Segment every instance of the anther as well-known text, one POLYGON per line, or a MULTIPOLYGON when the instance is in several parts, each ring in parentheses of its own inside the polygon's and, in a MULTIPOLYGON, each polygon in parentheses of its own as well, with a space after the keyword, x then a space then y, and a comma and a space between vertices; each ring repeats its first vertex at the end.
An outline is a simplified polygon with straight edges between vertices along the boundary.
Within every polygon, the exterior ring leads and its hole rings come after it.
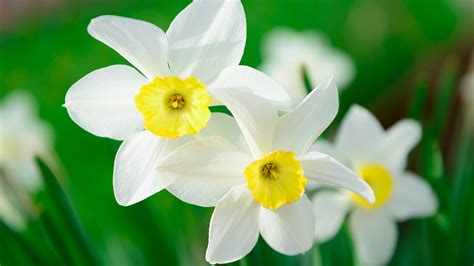
POLYGON ((168 103, 171 108, 176 109, 180 109, 184 107, 185 102, 183 96, 178 94, 176 94, 171 96, 170 95, 169 101, 168 103))
POLYGON ((273 163, 268 163, 264 165, 262 169, 262 173, 264 177, 275 179, 277 176, 277 168, 275 164, 273 163))

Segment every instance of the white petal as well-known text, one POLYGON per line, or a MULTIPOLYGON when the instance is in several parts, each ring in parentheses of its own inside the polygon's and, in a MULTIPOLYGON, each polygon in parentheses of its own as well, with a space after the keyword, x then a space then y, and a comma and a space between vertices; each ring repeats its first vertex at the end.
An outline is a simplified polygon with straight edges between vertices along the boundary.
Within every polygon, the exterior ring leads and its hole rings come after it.
POLYGON ((245 88, 256 95, 257 95, 272 102, 278 110, 287 111, 291 104, 291 101, 284 88, 272 79, 263 73, 250 67, 244 66, 232 66, 223 70, 218 77, 216 81, 212 83, 212 89, 218 89, 231 90, 235 88, 245 88))
POLYGON ((314 229, 315 221, 314 214, 311 203, 306 195, 304 194, 301 199, 294 203, 286 205, 284 205, 276 210, 270 210, 260 206, 259 227, 260 233, 267 243, 275 250, 286 255, 296 255, 307 251, 312 247, 314 236, 314 229))
POLYGON ((182 140, 178 139, 175 140, 159 137, 147 131, 142 131, 131 136, 122 143, 118 151, 115 159, 113 180, 114 192, 117 201, 120 205, 127 206, 138 202, 150 196, 167 187, 173 180, 167 176, 156 172, 157 163, 166 156, 171 151, 179 145, 182 140))
POLYGON ((422 132, 420 124, 414 120, 408 119, 404 119, 395 124, 387 131, 385 136, 378 148, 378 154, 387 166, 394 171, 400 171, 405 170, 407 158, 409 153, 420 140, 422 132))
POLYGON ((237 122, 245 138, 254 158, 258 158, 272 151, 272 140, 274 135, 274 131, 278 116, 277 111, 270 102, 260 97, 245 91, 235 88, 237 89, 222 91, 224 90, 214 91, 214 96, 224 103, 226 107, 230 110, 237 122))
POLYGON ((233 187, 246 182, 243 173, 251 158, 240 151, 234 146, 221 137, 208 137, 187 143, 178 148, 160 163, 157 170, 162 174, 172 178, 175 180, 168 188, 171 193, 180 199, 191 204, 207 207, 212 206, 233 187))
POLYGON ((415 174, 407 172, 402 176, 395 179, 395 185, 392 197, 388 203, 388 207, 391 213, 397 220, 402 221, 412 218, 425 217, 434 215, 437 211, 438 207, 438 202, 435 194, 427 182, 415 174))
POLYGON ((353 78, 355 73, 355 67, 349 56, 329 47, 324 47, 318 52, 321 54, 314 54, 305 60, 308 77, 312 84, 317 85, 329 77, 334 76, 335 81, 338 85, 340 90, 344 89, 353 78))
POLYGON ((152 79, 157 76, 165 76, 169 74, 167 55, 168 53, 168 43, 165 33, 158 27, 150 23, 134 19, 107 15, 98 17, 92 20, 88 27, 88 32, 92 36, 115 50, 143 73, 147 78, 152 79))
POLYGON ((304 175, 308 178, 324 182, 353 191, 370 202, 374 202, 375 199, 373 191, 365 181, 356 175, 349 169, 331 157, 325 154, 317 152, 311 152, 306 154, 301 158, 299 160, 302 165, 304 171, 304 175))
POLYGON ((15 90, 7 95, 0 103, 0 113, 2 120, 2 124, 4 127, 7 123, 9 128, 14 128, 18 130, 22 129, 27 126, 27 124, 35 123, 38 116, 38 107, 36 102, 33 96, 29 92, 21 90, 15 90))
POLYGON ((344 118, 336 136, 335 143, 338 150, 342 152, 347 156, 353 158, 357 158, 355 164, 368 162, 373 163, 374 159, 379 159, 374 155, 374 151, 382 140, 385 134, 383 128, 375 117, 366 109, 358 105, 352 105, 352 106, 344 118))
POLYGON ((239 260, 249 253, 255 245, 258 239, 258 219, 259 207, 258 203, 254 200, 246 186, 237 186, 228 192, 217 204, 210 222, 209 237, 209 241, 206 253, 206 259, 209 263, 213 264, 220 263, 218 264, 228 263, 239 260))
POLYGON ((299 154, 307 150, 310 146, 330 124, 336 116, 338 108, 338 93, 336 84, 331 79, 316 88, 292 111, 279 118, 275 132, 275 137, 273 140, 273 150, 282 150, 293 151, 299 154))
POLYGON ((337 151, 335 145, 326 140, 322 139, 318 139, 316 142, 311 145, 308 151, 309 152, 314 151, 323 153, 328 155, 339 160, 342 160, 338 157, 343 157, 337 151))
POLYGON ((268 33, 263 40, 263 49, 262 51, 264 60, 261 69, 283 85, 287 89, 290 96, 292 98, 293 106, 297 106, 304 98, 307 94, 307 90, 303 78, 303 68, 305 69, 310 83, 314 86, 319 85, 333 75, 339 89, 343 89, 353 78, 355 70, 350 58, 340 51, 333 49, 324 37, 317 32, 309 31, 298 32, 285 28, 275 28, 268 33))
POLYGON ((201 138, 213 136, 218 136, 222 137, 245 153, 250 154, 248 146, 237 123, 233 117, 224 113, 213 112, 209 121, 206 127, 201 130, 199 135, 196 135, 197 138, 201 138))
POLYGON ((235 143, 239 141, 242 136, 238 125, 233 117, 224 113, 213 112, 210 119, 205 127, 200 131, 199 135, 195 135, 199 138, 214 136, 220 136, 224 138, 231 143, 235 143))
POLYGON ((321 46, 319 39, 312 40, 312 35, 301 34, 285 28, 275 28, 268 33, 263 39, 262 53, 264 60, 261 67, 262 70, 284 86, 288 93, 292 101, 292 107, 296 107, 308 94, 303 77, 303 68, 307 68, 309 63, 315 60, 319 60, 319 58, 313 56, 314 51, 319 50, 321 46))
POLYGON ((244 49, 246 37, 246 22, 243 7, 240 1, 201 0, 192 2, 188 7, 181 11, 171 24, 166 34, 169 40, 169 55, 170 67, 172 72, 182 76, 196 76, 206 83, 217 76, 221 70, 228 66, 236 65, 240 62, 244 49))
POLYGON ((289 96, 291 100, 291 108, 294 108, 308 95, 302 70, 301 62, 290 61, 283 59, 274 58, 272 59, 266 59, 264 63, 260 68, 262 71, 270 76, 276 81, 283 86, 289 96))
POLYGON ((34 155, 30 154, 28 156, 12 158, 6 162, 2 162, 2 166, 4 171, 9 175, 14 186, 16 186, 19 190, 24 191, 31 193, 37 192, 41 188, 43 184, 42 178, 36 162, 33 158, 34 155))
MULTIPOLYGON (((319 139, 314 143, 312 144, 308 150, 308 152, 316 151, 317 152, 323 153, 330 156, 334 158, 340 162, 345 162, 344 158, 336 149, 335 145, 323 139, 319 139)), ((308 183, 305 188, 306 190, 310 191, 320 189, 326 187, 327 187, 331 188, 332 186, 326 183, 310 179, 308 183)))
MULTIPOLYGON (((52 145, 53 137, 52 127, 46 122, 39 119, 38 112, 38 107, 33 96, 29 92, 21 90, 15 90, 7 95, 0 103, 0 120, 1 124, 0 137, 0 162, 6 165, 9 160, 18 167, 17 171, 25 173, 25 180, 35 179, 35 175, 39 177, 38 171, 30 176, 31 171, 22 168, 30 168, 24 166, 26 160, 31 160, 31 164, 36 168, 36 163, 33 159, 33 156, 49 157, 50 150, 52 145)), ((8 167, 3 164, 4 169, 8 167)))
POLYGON ((383 211, 374 211, 370 212, 360 209, 356 209, 350 217, 350 225, 354 243, 357 251, 362 260, 367 264, 372 265, 382 265, 389 262, 394 252, 396 245, 398 234, 397 228, 395 223, 389 219, 383 211))
POLYGON ((134 101, 134 97, 138 92, 140 87, 147 82, 145 78, 132 68, 124 65, 115 65, 94 71, 75 83, 67 92, 65 101, 65 105, 72 120, 81 127, 92 134, 102 137, 106 137, 119 140, 122 140, 129 135, 143 129, 143 119, 135 105, 134 101))
POLYGON ((315 234, 316 240, 322 243, 334 237, 339 230, 349 209, 351 203, 347 193, 338 191, 321 191, 316 193, 312 200, 315 216, 315 234))

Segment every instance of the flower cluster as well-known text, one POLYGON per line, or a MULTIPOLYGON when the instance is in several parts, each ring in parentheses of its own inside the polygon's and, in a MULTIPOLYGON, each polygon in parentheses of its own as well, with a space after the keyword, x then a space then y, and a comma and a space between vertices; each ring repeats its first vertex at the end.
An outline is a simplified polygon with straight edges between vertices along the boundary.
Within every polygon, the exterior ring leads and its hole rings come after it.
MULTIPOLYGON (((243 6, 239 0, 196 0, 179 13, 166 32, 149 23, 128 18, 112 16, 101 16, 90 23, 88 30, 92 36, 115 50, 134 66, 116 65, 93 71, 73 85, 67 93, 64 105, 73 121, 92 134, 123 141, 116 155, 113 177, 114 194, 120 205, 132 205, 164 189, 183 201, 195 205, 215 208, 210 222, 209 237, 206 260, 211 263, 225 263, 239 260, 252 250, 260 235, 276 251, 289 255, 300 254, 310 249, 316 236, 327 238, 335 232, 350 204, 342 203, 344 208, 325 203, 315 198, 316 214, 307 193, 308 185, 325 187, 330 186, 340 188, 357 209, 352 220, 358 229, 366 221, 376 223, 358 209, 369 210, 381 208, 390 202, 394 202, 396 217, 401 219, 434 212, 434 208, 420 210, 408 197, 409 192, 403 188, 407 183, 425 191, 430 189, 411 174, 402 172, 408 150, 416 143, 419 130, 411 138, 403 139, 404 134, 416 127, 411 123, 395 128, 385 135, 371 120, 368 125, 347 119, 337 143, 346 155, 357 159, 346 165, 346 158, 321 149, 313 145, 323 132, 332 122, 338 111, 338 91, 335 80, 327 72, 317 76, 316 89, 296 99, 288 93, 301 87, 290 88, 256 69, 239 64, 243 54, 246 38, 246 22, 243 6), (370 145, 360 140, 366 140, 380 149, 373 151, 373 155, 387 160, 366 160, 370 145), (212 112, 210 106, 224 105, 232 115, 212 112), (396 208, 410 204, 411 209, 396 208), (321 222, 335 219, 334 223, 321 222)), ((341 60, 348 66, 344 73, 351 77, 353 70, 345 58, 334 55, 329 57, 314 56, 314 60, 341 60)), ((356 242, 363 242, 369 250, 376 242, 365 242, 364 237, 356 237, 356 242)), ((319 72, 308 63, 308 74, 319 72)), ((369 212, 378 217, 387 217, 369 212)))

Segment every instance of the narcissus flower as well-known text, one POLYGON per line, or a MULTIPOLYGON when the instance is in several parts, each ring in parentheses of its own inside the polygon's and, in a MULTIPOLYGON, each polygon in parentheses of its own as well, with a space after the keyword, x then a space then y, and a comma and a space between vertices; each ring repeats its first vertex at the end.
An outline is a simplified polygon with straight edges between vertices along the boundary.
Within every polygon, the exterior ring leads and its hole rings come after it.
POLYGON ((209 106, 220 103, 217 91, 233 90, 237 88, 251 89, 253 93, 269 100, 284 110, 289 104, 290 100, 284 89, 260 72, 249 67, 239 65, 244 49, 246 36, 246 24, 244 11, 241 2, 237 0, 197 0, 188 5, 173 21, 166 33, 154 25, 146 22, 133 19, 113 16, 102 16, 92 20, 88 28, 89 33, 95 38, 114 49, 137 68, 124 65, 114 65, 94 71, 80 80, 70 88, 66 96, 65 105, 71 118, 80 126, 95 135, 120 140, 125 140, 116 157, 114 176, 114 188, 118 202, 123 205, 132 204, 158 191, 162 184, 156 185, 161 181, 153 171, 153 165, 171 149, 178 146, 190 138, 180 138, 200 133, 208 124, 211 114, 209 106))
POLYGON ((32 96, 26 92, 22 91, 16 91, 6 97, 0 104, 0 177, 0 217, 6 224, 15 229, 21 229, 25 224, 25 213, 19 207, 19 195, 24 200, 28 199, 27 195, 37 192, 41 187, 42 183, 39 170, 36 165, 34 157, 38 156, 50 161, 52 160, 51 155, 52 135, 49 126, 46 122, 40 120, 37 113, 37 107, 32 96))
POLYGON ((418 217, 432 216, 437 210, 437 200, 428 183, 415 174, 405 170, 408 153, 419 142, 421 135, 421 126, 416 122, 409 119, 404 119, 385 131, 375 117, 368 110, 354 104, 343 121, 335 140, 335 144, 319 141, 310 149, 327 153, 344 163, 366 181, 373 189, 376 199, 375 203, 370 203, 356 195, 346 191, 327 191, 323 190, 316 193, 313 199, 316 220, 316 239, 321 242, 325 241, 333 237, 338 231, 346 215, 351 212, 349 216, 350 228, 357 253, 364 262, 377 265, 387 263, 392 256, 395 249, 397 238, 397 231, 396 222, 418 217))
POLYGON ((314 87, 319 85, 330 77, 333 76, 340 89, 346 87, 353 79, 355 72, 355 67, 350 57, 343 52, 333 48, 322 35, 316 32, 310 31, 297 32, 286 28, 276 28, 268 33, 264 40, 262 52, 264 60, 260 69, 286 88, 292 100, 293 107, 299 104, 305 97, 308 93, 304 78, 304 71, 307 75, 308 81, 314 87))
MULTIPOLYGON (((317 180, 353 191, 372 203, 375 197, 369 186, 347 168, 329 156, 319 152, 307 152, 308 148, 328 126, 334 118, 338 109, 338 94, 336 85, 330 80, 320 85, 295 109, 278 118, 278 112, 268 101, 237 90, 225 95, 219 95, 234 116, 242 133, 242 139, 230 136, 204 138, 187 143, 176 149, 157 166, 158 171, 169 178, 174 179, 168 189, 174 195, 186 202, 202 206, 216 206, 210 224, 209 243, 206 256, 207 261, 211 263, 225 263, 238 260, 250 252, 256 243, 260 233, 269 245, 283 254, 293 255, 308 251, 313 243, 314 219, 311 204, 304 192, 308 180, 317 180)), ((228 132, 236 132, 229 127, 228 132)))

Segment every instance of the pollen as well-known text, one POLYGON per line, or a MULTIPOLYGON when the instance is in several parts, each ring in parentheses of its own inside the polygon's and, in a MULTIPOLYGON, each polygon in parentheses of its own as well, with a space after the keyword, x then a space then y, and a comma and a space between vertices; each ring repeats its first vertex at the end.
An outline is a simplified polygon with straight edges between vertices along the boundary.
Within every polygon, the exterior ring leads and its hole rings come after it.
POLYGON ((389 170, 383 166, 378 164, 373 164, 369 165, 362 166, 358 171, 358 175, 367 182, 374 192, 376 199, 374 203, 370 203, 358 195, 352 192, 352 197, 354 202, 358 205, 364 208, 369 209, 374 209, 383 206, 390 198, 392 194, 394 185, 392 176, 389 170))
POLYGON ((168 103, 171 108, 176 109, 182 109, 184 106, 185 102, 183 96, 178 94, 175 94, 170 96, 169 101, 168 103))
POLYGON ((304 187, 307 183, 307 179, 303 175, 303 170, 298 160, 297 161, 293 152, 278 151, 270 153, 248 165, 244 172, 248 186, 253 196, 263 207, 274 210, 282 206, 296 201, 301 198, 304 192, 304 187))
POLYGON ((206 86, 200 82, 197 78, 191 77, 183 79, 175 76, 157 77, 151 82, 141 87, 139 92, 135 97, 135 103, 137 108, 143 116, 145 129, 159 136, 169 138, 175 138, 193 134, 198 134, 200 130, 206 126, 211 114, 209 108, 212 98, 208 95, 206 86))
POLYGON ((275 164, 273 163, 268 163, 264 165, 262 169, 262 174, 264 177, 269 178, 276 179, 277 177, 277 169, 275 164))

